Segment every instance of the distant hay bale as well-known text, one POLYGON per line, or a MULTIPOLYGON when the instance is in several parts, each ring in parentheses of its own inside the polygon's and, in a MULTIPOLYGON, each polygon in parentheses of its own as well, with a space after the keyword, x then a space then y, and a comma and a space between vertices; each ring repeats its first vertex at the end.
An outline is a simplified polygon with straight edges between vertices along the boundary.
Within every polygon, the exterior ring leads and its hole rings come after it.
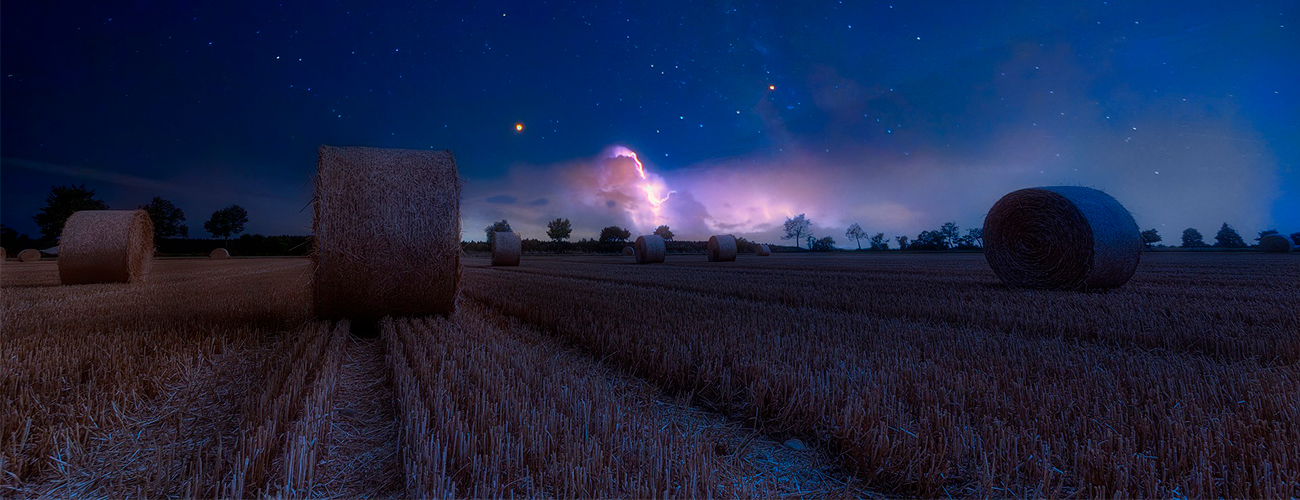
POLYGON ((630 246, 627 246, 622 249, 622 255, 627 256, 634 256, 635 252, 634 248, 630 246))
POLYGON ((707 253, 708 261, 713 262, 731 262, 736 260, 737 254, 737 247, 736 238, 732 235, 714 235, 709 238, 707 245, 707 253))
POLYGON ((762 245, 758 245, 756 251, 757 256, 771 256, 770 246, 764 244, 762 245))
POLYGON ((139 282, 146 278, 153 258, 153 225, 147 212, 143 210, 88 210, 74 213, 65 223, 60 239, 57 262, 61 282, 66 285, 78 284, 139 282))
POLYGON ((385 316, 412 316, 453 313, 461 275, 460 216, 459 208, 461 187, 455 160, 450 151, 415 150, 360 147, 333 147, 324 145, 319 148, 314 209, 313 289, 316 315, 325 319, 350 319, 355 324, 373 323, 385 316))
POLYGON ((217 248, 210 253, 209 258, 215 260, 224 260, 230 258, 230 254, 227 249, 223 248, 217 248))
POLYGON ((521 238, 517 233, 511 232, 494 232, 491 244, 491 262, 492 266, 519 266, 521 257, 521 238))
POLYGON ((1259 246, 1260 251, 1271 253, 1286 253, 1293 250, 1293 246, 1292 241, 1288 237, 1278 234, 1271 234, 1261 238, 1259 246))
POLYGON ((637 264, 660 263, 665 262, 666 246, 664 239, 657 235, 644 235, 638 237, 634 244, 634 252, 637 264))
POLYGON ((20 262, 30 262, 39 261, 41 257, 40 251, 36 249, 26 249, 19 252, 16 259, 20 262))
POLYGON ((985 257, 993 271, 1006 283, 1017 287, 1065 290, 1107 289, 1122 286, 1132 277, 1138 265, 1143 246, 1138 227, 1129 212, 1111 196, 1092 188, 1069 186, 1055 186, 1021 189, 1005 195, 988 211, 983 228, 985 257))

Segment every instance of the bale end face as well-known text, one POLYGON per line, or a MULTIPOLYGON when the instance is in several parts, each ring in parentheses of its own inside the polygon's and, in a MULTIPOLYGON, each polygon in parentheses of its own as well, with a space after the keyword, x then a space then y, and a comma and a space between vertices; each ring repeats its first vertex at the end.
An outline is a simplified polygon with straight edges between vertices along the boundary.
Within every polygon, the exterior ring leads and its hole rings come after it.
POLYGON ((19 252, 16 259, 20 262, 32 262, 39 261, 41 257, 40 251, 36 249, 26 249, 19 252))
POLYGON ((511 232, 494 232, 491 244, 491 266, 519 266, 521 258, 521 238, 517 233, 511 232))
POLYGON ((634 248, 630 246, 627 246, 623 248, 621 252, 623 256, 634 256, 635 252, 634 248))
POLYGON ((1293 251, 1294 247, 1290 238, 1279 234, 1271 234, 1261 237, 1259 247, 1260 251, 1268 253, 1287 253, 1293 251))
POLYGON ((638 237, 634 244, 634 252, 637 263, 641 264, 658 263, 664 263, 666 254, 666 245, 664 239, 657 235, 644 235, 638 237))
POLYGON ((710 237, 706 246, 707 251, 708 261, 713 262, 731 262, 736 260, 737 254, 737 244, 734 235, 715 235, 710 237))
POLYGON ((66 222, 60 240, 58 262, 60 280, 64 284, 119 283, 139 282, 145 279, 151 266, 154 251, 153 242, 153 226, 147 212, 143 210, 88 210, 74 213, 66 222))
POLYGON ((986 260, 995 273, 1009 285, 1028 288, 1066 290, 1106 289, 1121 286, 1131 278, 1137 267, 1143 247, 1137 225, 1127 210, 1111 196, 1095 189, 1071 186, 1055 186, 1023 189, 1005 195, 990 210, 983 225, 986 260))
POLYGON ((318 171, 316 180, 313 227, 313 284, 316 315, 326 319, 348 319, 354 322, 375 322, 385 316, 414 316, 453 313, 459 289, 460 273, 460 182, 454 157, 449 151, 320 146, 318 153, 318 171))

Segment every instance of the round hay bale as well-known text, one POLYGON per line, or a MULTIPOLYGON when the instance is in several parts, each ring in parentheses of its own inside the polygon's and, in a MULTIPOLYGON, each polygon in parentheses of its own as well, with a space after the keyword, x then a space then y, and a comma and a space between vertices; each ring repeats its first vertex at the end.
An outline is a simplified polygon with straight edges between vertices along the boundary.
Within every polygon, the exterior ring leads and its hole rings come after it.
POLYGON ((511 232, 494 232, 491 244, 492 266, 519 266, 521 257, 521 238, 517 233, 511 232))
POLYGON ((706 249, 709 262, 732 262, 736 260, 737 254, 737 246, 735 237, 732 235, 712 235, 708 241, 706 249))
POLYGON ((41 257, 40 251, 36 249, 26 249, 19 252, 16 259, 20 262, 30 262, 39 261, 41 257))
POLYGON ((632 246, 627 246, 622 249, 622 255, 625 256, 634 256, 635 254, 635 250, 632 246))
POLYGON ((318 149, 318 172, 316 177, 313 228, 313 288, 315 312, 321 319, 349 319, 355 324, 371 324, 386 316, 413 316, 453 313, 461 277, 460 215, 459 208, 461 189, 455 158, 450 151, 417 150, 322 146, 318 149))
POLYGON ((1270 234, 1261 238, 1259 246, 1260 251, 1271 253, 1286 253, 1293 250, 1293 246, 1292 241, 1288 237, 1278 234, 1270 234))
POLYGON ((224 260, 230 258, 230 254, 227 249, 223 248, 216 248, 210 253, 209 258, 215 260, 224 260))
POLYGON ((66 222, 61 235, 57 259, 60 279, 64 285, 99 283, 121 283, 142 281, 146 278, 152 262, 153 252, 153 225, 147 212, 143 210, 88 210, 74 213, 66 222))
POLYGON ((762 245, 758 245, 756 251, 757 256, 771 256, 770 246, 764 244, 762 245))
POLYGON ((1064 290, 1108 289, 1123 285, 1132 277, 1138 265, 1143 246, 1138 227, 1129 212, 1111 196, 1091 188, 1071 186, 1054 186, 1022 189, 1005 195, 990 209, 983 226, 986 259, 992 269, 1004 282, 1017 287, 1064 290))
POLYGON ((666 246, 664 239, 657 235, 644 235, 638 237, 634 244, 634 255, 638 264, 661 263, 665 262, 666 246))

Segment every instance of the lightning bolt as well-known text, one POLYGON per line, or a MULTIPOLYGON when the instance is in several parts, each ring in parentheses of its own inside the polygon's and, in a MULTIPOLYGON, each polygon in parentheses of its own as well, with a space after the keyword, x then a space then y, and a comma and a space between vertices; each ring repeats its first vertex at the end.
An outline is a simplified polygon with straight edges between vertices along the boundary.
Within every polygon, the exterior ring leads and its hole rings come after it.
POLYGON ((639 186, 646 194, 646 199, 651 206, 651 210, 654 215, 657 223, 660 216, 661 205, 669 199, 677 191, 669 191, 660 198, 659 193, 663 188, 662 182, 652 181, 647 175, 644 165, 639 159, 637 153, 623 146, 615 146, 611 151, 611 158, 625 157, 630 159, 639 177, 642 181, 639 186))

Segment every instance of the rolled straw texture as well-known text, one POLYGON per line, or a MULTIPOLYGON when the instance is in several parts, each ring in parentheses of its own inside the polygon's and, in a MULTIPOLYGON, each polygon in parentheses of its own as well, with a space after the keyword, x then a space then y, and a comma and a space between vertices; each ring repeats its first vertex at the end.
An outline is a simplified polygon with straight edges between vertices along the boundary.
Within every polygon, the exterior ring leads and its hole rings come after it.
POLYGON ((1271 234, 1261 238, 1259 246, 1260 251, 1271 253, 1286 253, 1292 251, 1294 246, 1288 237, 1278 234, 1271 234))
POLYGON ((490 263, 494 266, 519 266, 521 258, 521 238, 517 233, 511 232, 494 232, 491 247, 491 252, 492 258, 490 263))
POLYGON ((1131 278, 1138 265, 1143 246, 1137 225, 1128 211, 1111 196, 1091 188, 1071 186, 1054 186, 1023 189, 1005 195, 990 209, 983 226, 985 258, 993 270, 1008 285, 1027 288, 1069 290, 1106 289, 1121 286, 1131 278))
POLYGON ((41 257, 40 251, 35 249, 26 249, 19 252, 16 259, 20 262, 30 262, 39 261, 41 257))
POLYGON ((714 235, 709 238, 706 249, 709 262, 731 262, 736 260, 737 254, 737 244, 734 235, 714 235))
POLYGON ((771 254, 770 247, 767 245, 758 245, 756 252, 757 256, 770 256, 771 254))
POLYGON ((227 249, 223 248, 217 248, 210 253, 209 258, 215 260, 222 260, 229 259, 230 255, 227 249))
POLYGON ((143 281, 147 277, 153 258, 153 224, 145 210, 88 210, 74 213, 66 222, 61 235, 57 260, 60 278, 62 284, 118 283, 143 281))
POLYGON ((637 264, 662 263, 665 261, 666 251, 666 247, 664 239, 657 235, 644 235, 638 237, 634 244, 634 251, 637 264))
POLYGON ((455 160, 450 151, 442 151, 320 146, 314 208, 313 290, 316 314, 322 318, 372 322, 386 316, 415 316, 453 312, 460 282, 460 184, 455 160))

